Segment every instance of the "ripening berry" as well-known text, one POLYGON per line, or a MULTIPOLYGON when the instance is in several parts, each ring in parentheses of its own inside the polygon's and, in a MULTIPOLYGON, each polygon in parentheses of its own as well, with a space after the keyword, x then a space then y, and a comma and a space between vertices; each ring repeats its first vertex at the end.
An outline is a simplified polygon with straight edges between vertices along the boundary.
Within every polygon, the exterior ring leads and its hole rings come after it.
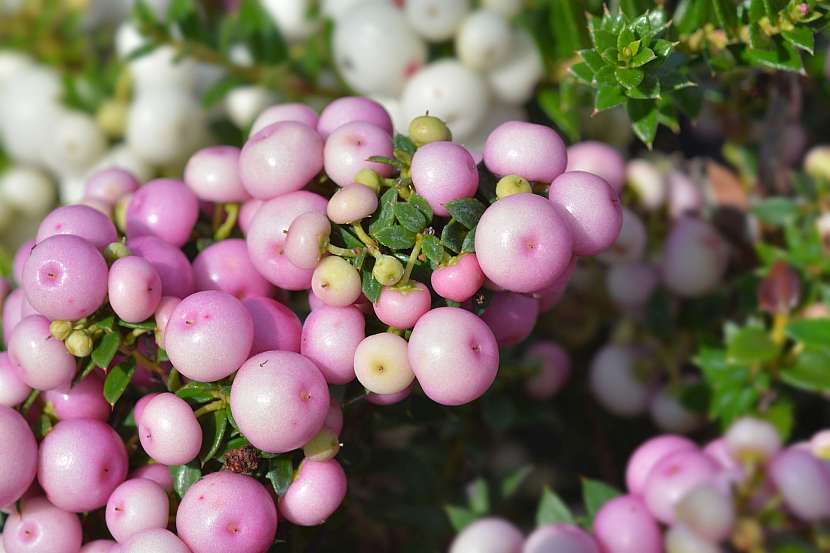
POLYGON ((689 528, 702 537, 712 542, 720 542, 728 538, 732 531, 736 520, 735 508, 732 496, 726 494, 713 484, 704 483, 691 490, 676 504, 676 521, 689 528))
POLYGON ((521 549, 524 541, 524 537, 518 528, 511 523, 503 519, 494 517, 481 518, 464 528, 455 538, 448 553, 518 553, 521 549))
POLYGON ((325 139, 343 125, 354 122, 370 123, 392 134, 393 130, 392 121, 387 111, 377 102, 369 98, 358 96, 338 98, 329 103, 320 114, 319 121, 316 125, 317 130, 325 139))
POLYGON ((547 341, 539 341, 529 347, 525 355, 526 360, 538 365, 538 371, 525 382, 525 391, 530 397, 540 400, 548 399, 560 391, 566 382, 571 372, 571 364, 570 359, 566 351, 556 343, 547 341))
POLYGON ((112 206, 123 196, 135 192, 141 184, 133 174, 119 167, 111 167, 94 172, 87 180, 85 187, 84 198, 98 200, 112 206))
POLYGON ((7 352, 0 352, 0 405, 8 407, 15 407, 24 402, 28 396, 32 389, 24 382, 19 374, 17 368, 7 352))
POLYGON ((662 541, 658 523, 650 513, 641 499, 630 494, 612 499, 602 506, 596 516, 593 523, 593 533, 602 553, 662 553, 662 541))
POLYGON ((599 553, 598 546, 591 535, 574 525, 561 523, 562 524, 550 524, 539 527, 530 534, 524 544, 521 553, 599 553))
POLYGON ((327 305, 338 307, 345 307, 355 303, 362 293, 360 275, 355 267, 349 262, 339 256, 328 256, 323 259, 314 270, 312 278, 312 292, 327 305))
POLYGON ((375 260, 372 272, 373 277, 384 286, 393 286, 399 282, 403 276, 404 270, 403 264, 396 258, 390 255, 384 254, 375 260))
POLYGON ((380 321, 389 326, 400 329, 408 329, 413 327, 421 316, 428 312, 431 306, 432 297, 428 288, 422 283, 410 280, 406 285, 392 287, 383 287, 377 301, 373 305, 374 312, 380 321))
MULTIPOLYGON (((316 212, 308 212, 300 215, 293 221, 286 236, 285 254, 290 262, 297 267, 305 269, 314 269, 318 264, 324 251, 328 244, 331 231, 331 224, 326 215, 316 212)), ((332 206, 330 200, 328 208, 332 206)))
POLYGON ((617 416, 628 417, 636 416, 644 412, 647 408, 650 395, 647 385, 639 379, 634 369, 636 356, 630 349, 613 345, 607 345, 597 352, 591 362, 589 379, 592 392, 603 407, 617 416))
POLYGON ((17 374, 26 385, 37 390, 49 390, 69 385, 77 370, 75 360, 67 350, 63 343, 52 336, 48 319, 40 315, 31 315, 21 320, 16 326, 8 344, 10 360, 16 365, 17 374))
POLYGON ((327 381, 333 384, 345 384, 355 379, 353 361, 355 351, 358 345, 365 337, 365 319, 360 310, 353 306, 343 307, 323 306, 312 311, 305 320, 303 324, 301 343, 301 353, 310 359, 317 365, 327 381))
POLYGON ((432 142, 419 148, 411 160, 411 178, 417 193, 427 201, 435 214, 441 216, 450 216, 445 206, 450 201, 474 196, 478 187, 479 177, 475 162, 465 147, 450 142, 432 142))
POLYGON ((746 461, 757 460, 766 460, 774 456, 782 447, 781 437, 775 427, 770 423, 760 419, 749 417, 743 417, 732 423, 724 436, 726 449, 733 458, 746 461))
POLYGON ((127 247, 132 253, 145 259, 155 268, 161 279, 163 296, 170 296, 181 298, 189 296, 194 290, 194 277, 191 265, 184 253, 178 248, 158 238, 151 236, 145 236, 128 240, 127 247))
POLYGON ((498 200, 511 195, 523 193, 532 193, 532 188, 529 182, 522 177, 515 175, 508 175, 503 177, 497 182, 496 189, 496 195, 498 200))
POLYGON ((622 207, 622 224, 618 237, 610 247, 598 255, 598 259, 608 264, 627 263, 641 260, 645 251, 647 236, 645 227, 639 216, 625 207, 622 207))
POLYGON ((304 526, 315 526, 321 524, 336 511, 345 497, 347 486, 346 475, 339 463, 333 460, 319 462, 306 459, 301 464, 293 481, 286 492, 279 500, 279 509, 280 515, 293 524, 304 526))
POLYGON ((722 553, 722 549, 717 544, 707 540, 699 535, 688 527, 681 524, 670 527, 665 535, 665 543, 666 553, 722 553))
POLYGON ((527 103, 532 97, 536 87, 544 73, 544 64, 539 49, 532 36, 523 29, 519 28, 514 30, 511 47, 506 58, 487 72, 486 80, 496 100, 513 105, 521 105, 527 103))
POLYGON ((230 401, 232 413, 243 435, 257 448, 274 453, 284 453, 301 447, 317 434, 322 427, 329 409, 330 399, 325 377, 311 360, 297 353, 270 351, 251 357, 238 371, 232 385, 230 401))
POLYGON ((111 266, 109 276, 108 295, 110 304, 119 318, 131 323, 137 323, 143 321, 153 315, 157 308, 162 296, 162 284, 160 276, 151 263, 142 257, 128 256, 116 260, 111 266))
POLYGON ((769 466, 769 475, 776 489, 781 495, 788 510, 802 520, 813 522, 827 519, 830 515, 830 469, 826 463, 818 459, 808 451, 790 447, 774 456, 769 466))
MULTIPOLYGON (((9 505, 20 499, 32 483, 37 472, 38 462, 38 445, 28 424, 21 414, 13 409, 5 406, 0 406, 0 505, 9 505)), ((9 529, 7 520, 7 531, 9 529)))
POLYGON ((517 194, 497 201, 486 210, 479 221, 475 237, 475 248, 477 260, 484 274, 493 282, 504 289, 516 292, 534 292, 550 286, 569 266, 572 256, 572 241, 570 229, 562 214, 550 201, 533 194, 517 194))
POLYGON ((104 506, 113 490, 124 481, 128 468, 127 453, 122 440, 114 430, 104 422, 88 419, 60 421, 41 442, 39 454, 38 481, 51 503, 59 508, 72 512, 88 512, 104 506))
POLYGON ((125 542, 132 536, 144 530, 156 528, 166 528, 168 523, 169 505, 168 497, 164 489, 152 480, 140 478, 125 481, 114 490, 107 502, 105 514, 107 527, 111 535, 119 542, 125 542))
POLYGON ((126 235, 130 239, 146 236, 154 236, 180 248, 189 240, 198 216, 198 200, 195 194, 181 181, 170 179, 158 179, 149 182, 138 189, 129 201, 126 213, 126 235))
POLYGON ((250 258, 245 241, 241 239, 225 239, 212 244, 200 252, 194 260, 192 265, 195 286, 197 291, 212 290, 217 290, 226 292, 240 299, 252 296, 271 296, 275 288, 268 281, 257 272, 250 258))
POLYGON ((192 294, 178 304, 171 315, 164 334, 165 349, 172 364, 186 377, 203 382, 213 382, 228 376, 239 368, 249 355, 254 336, 253 321, 245 306, 236 298, 225 292, 211 290, 192 294))
POLYGON ((250 198, 239 177, 239 165, 240 149, 232 146, 213 146, 197 151, 189 160, 184 171, 184 181, 200 200, 219 203, 237 202, 244 202, 250 198))
POLYGON ((727 267, 729 251, 727 244, 715 228, 703 221, 684 216, 676 221, 665 243, 662 262, 663 282, 675 294, 685 297, 699 297, 713 291, 720 283, 727 267))
POLYGON ((55 235, 39 243, 32 251, 25 263, 22 284, 27 300, 38 312, 51 319, 69 320, 74 321, 90 315, 100 307, 107 293, 107 265, 99 251, 88 241, 80 237, 72 235, 55 235))
POLYGON ((500 347, 518 344, 526 339, 531 333, 535 326, 539 311, 539 302, 531 296, 512 292, 496 292, 491 298, 484 311, 481 315, 481 319, 490 327, 500 347))
POLYGON ((357 379, 368 391, 379 394, 393 394, 398 393, 408 388, 415 378, 408 357, 408 343, 401 337, 395 334, 385 332, 366 337, 357 347, 354 357, 354 368, 357 379))
POLYGON ((338 435, 335 431, 328 427, 324 426, 312 439, 303 446, 304 458, 314 461, 325 461, 336 457, 341 447, 338 435))
POLYGON ((686 494, 699 485, 713 480, 720 469, 713 460, 701 452, 694 450, 680 450, 667 455, 654 465, 646 480, 643 491, 643 497, 651 513, 662 522, 669 524, 673 523, 676 515, 675 510, 678 503, 686 494))
POLYGON ((20 512, 13 511, 6 521, 3 531, 1 544, 6 553, 79 553, 82 541, 82 527, 78 516, 52 505, 45 497, 34 497, 25 500, 22 504, 20 512))
POLYGON ((432 310, 420 318, 413 329, 409 342, 409 357, 410 365, 426 395, 432 400, 445 405, 459 405, 471 402, 485 393, 495 379, 498 369, 499 354, 496 339, 486 323, 473 314, 460 308, 445 307, 432 310))
POLYGON ((408 130, 409 136, 418 147, 434 142, 445 141, 452 142, 452 134, 449 128, 444 121, 437 117, 428 115, 421 115, 412 119, 408 126, 408 130))
POLYGON ((431 279, 432 287, 439 296, 454 301, 463 302, 471 298, 483 285, 485 278, 477 259, 476 254, 470 253, 451 258, 447 265, 439 267, 432 272, 431 279))
POLYGON ((84 205, 70 205, 60 207, 52 211, 42 220, 37 233, 36 242, 40 243, 51 236, 62 234, 68 234, 78 236, 87 240, 101 251, 109 244, 117 241, 118 237, 114 224, 107 216, 92 208, 84 205))
POLYGON ((171 393, 162 393, 153 397, 147 402, 142 411, 136 413, 139 439, 144 450, 154 461, 168 465, 181 465, 192 461, 198 454, 202 444, 202 430, 191 408, 184 400, 171 393))
POLYGON ((324 163, 325 171, 329 178, 340 186, 345 186, 354 182, 355 177, 359 171, 368 168, 385 177, 391 176, 393 170, 390 165, 369 161, 370 157, 375 156, 392 157, 393 151, 392 138, 388 131, 373 124, 359 121, 355 121, 341 126, 332 132, 326 139, 324 153, 324 163))
POLYGON ((513 32, 507 20, 497 13, 489 10, 477 10, 466 17, 462 22, 455 36, 455 50, 462 63, 475 70, 485 70, 496 66, 507 59, 512 46, 513 32))
MULTIPOLYGON (((329 200, 327 207, 327 213, 328 219, 337 224, 350 224, 371 216, 376 210, 378 206, 378 197, 374 190, 362 184, 348 184, 336 192, 329 200)), ((372 170, 367 168, 360 171, 372 170)))
POLYGON ((120 549, 113 548, 109 553, 193 553, 180 538, 168 530, 164 529, 149 529, 137 533, 128 539, 125 543, 120 545, 120 549))
POLYGON ((565 171, 567 164, 567 155, 565 145, 560 136, 551 128, 541 125, 519 121, 511 121, 501 125, 491 132, 485 144, 484 161, 488 169, 498 176, 518 175, 530 181, 549 183, 565 171))
POLYGON ((250 314, 254 323, 254 336, 250 354, 254 355, 267 351, 273 350, 299 352, 302 327, 299 317, 288 307, 268 297, 258 296, 249 296, 241 301, 250 314))
MULTIPOLYGON (((311 108, 304 104, 298 103, 285 103, 273 105, 261 111, 252 124, 249 136, 253 136, 261 130, 272 124, 284 121, 293 121, 306 124, 313 129, 318 127, 318 117, 315 111, 311 108)), ((325 139, 325 134, 321 132, 321 134, 325 139)))
POLYGON ((630 457, 626 469, 625 479, 629 492, 634 495, 642 495, 646 481, 653 467, 664 458, 677 451, 697 450, 696 444, 685 437, 668 434, 664 434, 650 439, 639 446, 630 457))
POLYGON ((305 124, 294 121, 282 121, 265 127, 246 142, 239 157, 239 176, 245 188, 250 195, 257 199, 268 200, 303 188, 323 168, 323 139, 316 131, 305 124))
POLYGON ((59 420, 80 419, 94 419, 106 422, 112 411, 103 394, 104 378, 100 372, 94 371, 85 377, 79 382, 67 387, 53 389, 46 392, 44 398, 51 404, 55 414, 59 420))

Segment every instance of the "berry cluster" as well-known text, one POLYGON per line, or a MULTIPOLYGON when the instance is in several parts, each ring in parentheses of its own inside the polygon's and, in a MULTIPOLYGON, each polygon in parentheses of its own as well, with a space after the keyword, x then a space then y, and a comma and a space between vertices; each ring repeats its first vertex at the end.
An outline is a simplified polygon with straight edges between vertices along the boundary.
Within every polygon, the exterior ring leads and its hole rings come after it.
MULTIPOLYGON (((530 335, 539 313, 559 301, 577 257, 597 255, 616 241, 623 221, 616 181, 575 169, 560 137, 548 127, 515 121, 502 124, 489 135, 480 167, 467 149, 452 142, 449 127, 433 116, 414 118, 408 136, 392 135, 391 118, 377 102, 357 96, 332 101, 320 115, 300 104, 275 105, 259 116, 244 147, 216 146, 199 150, 187 161, 183 180, 157 179, 142 185, 129 172, 115 168, 99 171, 86 181, 84 202, 55 209, 40 222, 35 239, 21 247, 14 261, 15 288, 3 305, 3 329, 9 352, 0 354, 3 439, 19 445, 15 456, 0 456, 0 505, 14 504, 2 538, 8 553, 31 551, 28 542, 48 543, 50 553, 78 553, 82 532, 77 513, 103 513, 104 530, 85 520, 86 535, 113 537, 116 542, 88 544, 83 551, 132 552, 263 552, 274 542, 278 517, 301 527, 322 524, 346 496, 346 475, 338 460, 344 406, 361 399, 381 406, 399 402, 418 389, 437 403, 454 407, 480 398, 497 378, 500 347, 519 343, 530 335), (171 486, 180 499, 167 506, 171 486), (177 536, 166 529, 172 513, 177 536)), ((563 385, 569 359, 556 344, 541 342, 527 350, 528 363, 540 366, 526 382, 530 396, 548 397, 563 385)))

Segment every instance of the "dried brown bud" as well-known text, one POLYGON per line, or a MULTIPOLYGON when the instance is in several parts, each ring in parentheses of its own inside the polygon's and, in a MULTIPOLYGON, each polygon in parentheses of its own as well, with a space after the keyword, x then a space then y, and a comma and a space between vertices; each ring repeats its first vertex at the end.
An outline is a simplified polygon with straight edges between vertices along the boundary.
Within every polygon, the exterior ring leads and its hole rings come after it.
POLYGON ((757 294, 759 305, 761 309, 773 314, 790 312, 800 301, 801 285, 798 273, 784 261, 777 261, 772 267, 769 273, 760 283, 757 294))
POLYGON ((224 456, 225 469, 232 472, 240 474, 250 474, 257 470, 259 463, 259 458, 257 449, 249 445, 243 447, 227 451, 224 456))

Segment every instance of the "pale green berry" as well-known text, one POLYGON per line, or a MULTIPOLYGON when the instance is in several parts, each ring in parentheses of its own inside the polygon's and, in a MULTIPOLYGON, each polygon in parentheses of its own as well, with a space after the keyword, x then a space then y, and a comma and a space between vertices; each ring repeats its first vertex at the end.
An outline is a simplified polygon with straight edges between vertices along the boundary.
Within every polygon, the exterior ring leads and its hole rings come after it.
POLYGON ((414 118, 411 122, 409 128, 409 136, 418 147, 429 143, 440 141, 452 141, 452 134, 449 128, 440 118, 427 115, 414 118))
POLYGON ((324 427, 321 431, 316 434, 310 441, 303 446, 303 451, 306 459, 313 461, 326 461, 336 457, 341 447, 338 435, 331 429, 324 427))
POLYGON ((357 174, 354 179, 356 183, 364 185, 368 187, 377 193, 381 188, 382 179, 375 171, 369 168, 362 168, 357 174))
POLYGON ((380 258, 376 259, 372 274, 377 281, 384 286, 392 286, 398 283, 401 279, 404 272, 404 268, 401 262, 391 255, 382 255, 380 258))
POLYGON ((516 194, 533 192, 531 186, 528 180, 520 176, 514 175, 508 175, 501 178, 496 185, 496 193, 498 200, 508 196, 516 194))
POLYGON ((83 330, 75 330, 65 339, 65 345, 70 354, 76 357, 82 358, 91 354, 93 347, 93 342, 90 336, 83 330))
POLYGON ((50 332, 52 336, 58 340, 62 341, 66 340, 68 336, 72 333, 72 323, 69 321, 59 320, 55 320, 50 323, 50 332))

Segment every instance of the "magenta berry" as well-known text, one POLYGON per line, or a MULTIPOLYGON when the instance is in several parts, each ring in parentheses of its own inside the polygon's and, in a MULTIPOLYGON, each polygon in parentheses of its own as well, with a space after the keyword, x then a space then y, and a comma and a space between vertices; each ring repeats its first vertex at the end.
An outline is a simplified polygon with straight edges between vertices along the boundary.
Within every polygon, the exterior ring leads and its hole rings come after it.
POLYGON ((661 521, 668 524, 674 522, 677 503, 690 491, 701 484, 713 480, 718 471, 718 467, 716 463, 703 453, 695 450, 681 450, 668 454, 656 463, 649 473, 643 489, 643 497, 651 513, 661 521))
POLYGON ((148 479, 154 482, 167 492, 173 491, 173 479, 168 466, 163 464, 155 463, 152 463, 142 466, 133 471, 130 477, 134 479, 139 478, 143 478, 148 479))
POLYGON ((51 503, 60 508, 72 512, 88 512, 104 506, 113 490, 124 481, 127 473, 127 453, 121 439, 110 426, 100 421, 88 419, 61 420, 41 442, 39 454, 38 480, 51 503))
POLYGON ((539 196, 531 194, 517 194, 499 200, 487 209, 478 223, 475 239, 476 256, 484 275, 498 285, 507 290, 518 292, 533 292, 551 285, 570 265, 572 254, 572 238, 568 223, 552 203, 539 196))
POLYGON ((108 281, 108 292, 110 305, 118 316, 125 321, 133 323, 141 322, 153 315, 158 306, 162 296, 162 283, 161 278, 153 265, 144 258, 136 256, 128 256, 117 260, 111 265, 108 281))
POLYGON ((385 109, 378 103, 368 98, 362 97, 342 97, 331 102, 323 110, 320 115, 317 129, 323 137, 327 137, 343 125, 353 122, 361 122, 370 123, 392 134, 393 130, 391 118, 385 109))
POLYGON ((113 550, 113 546, 115 546, 117 542, 110 540, 105 540, 95 540, 87 543, 80 549, 79 553, 121 553, 117 550, 113 550))
POLYGON ((226 377, 238 369, 249 355, 254 336, 253 321, 247 309, 239 300, 225 292, 211 290, 193 294, 178 304, 171 315, 164 334, 164 344, 170 360, 181 373, 189 378, 205 382, 212 382, 226 377))
POLYGON ((15 281, 18 285, 22 285, 23 279, 23 271, 25 263, 36 244, 35 240, 29 240, 20 245, 15 254, 12 265, 13 267, 13 276, 15 281))
POLYGON ((149 182, 137 190, 130 200, 126 213, 126 233, 129 239, 145 236, 154 236, 179 248, 188 241, 198 216, 198 200, 195 194, 181 181, 170 179, 158 179, 149 182))
POLYGON ((24 501, 20 512, 12 512, 5 524, 2 539, 2 545, 6 553, 78 553, 81 547, 82 537, 81 523, 77 515, 58 508, 42 497, 34 497, 24 501))
POLYGON ((120 198, 137 190, 140 184, 133 174, 123 169, 116 167, 112 167, 97 172, 90 176, 86 182, 84 195, 86 199, 91 199, 101 201, 110 206, 114 206, 120 198))
POLYGON ((17 374, 24 383, 33 389, 48 390, 68 386, 76 372, 76 363, 62 342, 53 337, 50 331, 50 322, 44 316, 32 315, 23 319, 16 327, 9 343, 9 353, 11 360, 17 365, 17 374))
POLYGON ((326 213, 331 221, 338 224, 349 224, 368 217, 375 212, 378 206, 378 199, 376 194, 370 187, 360 184, 347 184, 333 195, 329 200, 326 213))
POLYGON ((525 390, 530 397, 540 400, 550 398, 562 389, 571 372, 571 363, 567 352, 560 346, 552 342, 541 341, 532 345, 525 354, 527 360, 538 364, 538 372, 528 379, 525 385, 525 390))
POLYGON ((498 126, 486 139, 484 154, 484 162, 488 169, 498 176, 517 175, 531 181, 549 183, 565 171, 567 164, 566 147, 560 136, 550 128, 542 125, 517 121, 511 121, 498 126))
POLYGON ((187 464, 197 456, 202 444, 202 430, 191 408, 185 401, 170 393, 163 393, 157 395, 148 401, 141 412, 136 414, 139 438, 143 448, 151 458, 157 462, 169 465, 187 464))
POLYGON ((251 199, 242 204, 238 217, 238 225, 243 234, 247 234, 248 230, 253 219, 260 206, 264 203, 263 200, 251 199))
POLYGON ((355 377, 353 362, 355 350, 365 336, 365 320, 361 312, 355 307, 333 307, 325 306, 316 309, 309 314, 303 325, 301 343, 301 353, 315 363, 330 384, 344 384, 352 381, 355 377))
POLYGON ((818 459, 809 452, 791 447, 777 454, 769 465, 770 476, 776 488, 783 498, 788 509, 801 519, 808 521, 816 521, 826 519, 830 514, 830 469, 827 464, 818 459))
POLYGON ((107 502, 105 515, 107 527, 114 538, 119 542, 124 542, 132 536, 144 530, 158 528, 167 528, 169 509, 169 502, 166 492, 156 482, 143 478, 139 478, 125 481, 114 490, 107 502))
POLYGON ((539 311, 539 302, 531 296, 510 292, 497 292, 491 297, 490 301, 481 316, 482 320, 490 327, 499 345, 504 346, 513 345, 523 341, 529 336, 535 326, 539 311))
POLYGON ((483 321, 471 313, 459 308, 446 307, 432 310, 420 318, 413 329, 409 342, 409 358, 412 369, 425 393, 432 400, 445 405, 460 405, 475 400, 486 392, 494 380, 498 369, 499 352, 496 340, 492 332, 483 321))
POLYGON ((568 219, 573 239, 573 253, 582 256, 594 255, 610 247, 619 235, 622 224, 622 215, 620 201, 616 191, 602 178, 590 173, 576 171, 566 172, 554 179, 549 191, 549 198, 554 204, 563 208, 571 215, 568 219))
POLYGON ((324 161, 325 171, 331 180, 341 186, 345 186, 354 182, 355 177, 361 169, 371 169, 382 176, 390 176, 393 168, 389 165, 368 161, 369 157, 376 156, 391 157, 393 152, 392 139, 391 134, 386 130, 367 122, 355 121, 338 127, 326 140, 324 154, 324 161))
POLYGON ((183 298, 193 293, 194 289, 194 277, 190 262, 181 250, 158 238, 151 236, 147 236, 129 240, 126 245, 132 253, 145 259, 155 268, 161 279, 163 296, 169 296, 183 298))
POLYGON ((53 389, 46 392, 45 397, 46 401, 50 402, 58 419, 62 420, 79 419, 94 419, 106 422, 112 411, 103 394, 104 377, 98 371, 93 371, 82 380, 70 387, 53 389))
POLYGON ((24 401, 32 390, 22 379, 17 367, 7 352, 0 352, 0 405, 8 407, 15 407, 24 401))
POLYGON ((471 298, 483 285, 485 278, 475 254, 463 254, 457 257, 451 258, 448 264, 437 268, 431 275, 431 284, 436 293, 442 297, 454 301, 463 302, 471 298))
POLYGON ((435 214, 448 217, 449 213, 444 205, 450 201, 474 196, 478 188, 479 176, 475 162, 467 149, 451 142, 432 142, 418 149, 412 159, 411 170, 411 178, 417 193, 427 201, 435 214))
POLYGON ((299 318, 291 309, 271 298, 259 296, 252 296, 241 301, 250 314, 254 323, 254 336, 251 351, 251 355, 273 350, 299 352, 302 329, 302 324, 299 318))
POLYGON ((25 291, 21 288, 17 288, 10 293, 5 299, 2 309, 3 315, 3 342, 8 349, 13 331, 22 318, 22 306, 24 302, 28 303, 25 298, 25 291))
POLYGON ((80 237, 72 235, 56 235, 46 239, 35 247, 25 264, 22 284, 28 301, 39 312, 50 319, 75 320, 88 316, 98 309, 103 302, 107 292, 107 278, 108 272, 106 262, 94 245, 80 237))
POLYGON ((409 388, 415 377, 408 358, 408 343, 401 337, 395 334, 385 332, 366 337, 358 346, 354 355, 354 369, 357 378, 364 387, 371 392, 382 395, 399 393, 409 388))
POLYGON ((330 429, 336 434, 340 434, 343 427, 343 411, 336 399, 332 398, 330 404, 324 423, 324 427, 330 429))
POLYGON ((449 549, 449 553, 520 553, 524 540, 521 531, 508 521, 493 517, 487 517, 479 520, 465 527, 463 531, 458 534, 449 549))
POLYGON ((251 137, 266 127, 278 122, 287 121, 293 121, 305 124, 313 129, 317 129, 324 138, 327 135, 318 128, 318 115, 312 108, 300 103, 286 103, 271 106, 262 111, 253 122, 250 133, 251 137))
POLYGON ((582 171, 594 174, 606 181, 619 196, 625 183, 625 161, 618 151, 613 147, 603 143, 594 141, 585 141, 570 146, 567 150, 567 166, 566 171, 582 171))
POLYGON ((718 232, 706 222, 686 217, 677 220, 665 243, 662 262, 663 283, 674 293, 684 297, 698 297, 714 290, 719 284, 727 266, 728 258, 728 246, 718 232))
POLYGON ((239 177, 239 165, 240 149, 232 146, 212 146, 201 150, 195 153, 188 162, 184 174, 184 181, 187 185, 200 200, 218 203, 243 202, 250 198, 239 177))
POLYGON ((330 399, 325 379, 318 368, 308 358, 293 352, 270 351, 252 357, 239 370, 232 385, 230 402, 233 415, 243 435, 255 446, 266 451, 277 453, 287 452, 303 446, 321 429, 329 408, 330 399))
POLYGON ((239 157, 239 176, 245 188, 250 195, 257 199, 268 200, 303 188, 323 167, 323 140, 317 131, 302 123, 294 121, 282 121, 265 127, 250 138, 244 146, 239 157))
POLYGON ((667 434, 652 438, 639 446, 630 457, 626 469, 625 479, 629 492, 634 495, 641 495, 644 491, 646 482, 651 471, 661 460, 669 455, 678 451, 693 451, 697 449, 696 444, 685 437, 667 434))
POLYGON ((658 523, 648 510, 642 500, 634 496, 622 496, 613 499, 604 504, 595 517, 593 525, 594 536, 598 543, 602 553, 662 553, 662 543, 658 523))
POLYGON ((192 266, 196 290, 200 291, 209 290, 217 290, 226 292, 240 299, 252 296, 269 296, 273 293, 274 287, 258 273, 250 259, 245 241, 240 239, 227 239, 215 243, 202 250, 194 260, 192 266))
POLYGON ((306 459, 301 464, 293 481, 284 495, 280 498, 279 505, 280 515, 291 523, 303 526, 313 526, 321 524, 336 511, 345 497, 347 486, 346 475, 339 463, 334 460, 322 461, 314 461, 306 459))
POLYGON ((375 314, 384 324, 401 329, 412 328, 422 316, 430 310, 432 297, 428 288, 420 282, 410 281, 403 286, 389 287, 384 287, 378 299, 373 305, 375 314))
POLYGON ((32 432, 26 420, 17 411, 5 406, 0 406, 0 505, 5 506, 11 504, 20 499, 32 483, 37 472, 38 462, 38 445, 32 432))
POLYGON ((291 223, 286 237, 285 248, 285 255, 292 264, 301 269, 314 269, 318 264, 329 239, 331 231, 331 225, 329 220, 324 214, 316 212, 308 212, 300 215, 291 223))
POLYGON ((85 205, 71 205, 56 208, 44 218, 39 226, 35 242, 39 243, 52 236, 62 234, 68 234, 78 236, 87 240, 101 251, 109 244, 118 240, 118 236, 114 224, 108 217, 97 210, 85 205))

